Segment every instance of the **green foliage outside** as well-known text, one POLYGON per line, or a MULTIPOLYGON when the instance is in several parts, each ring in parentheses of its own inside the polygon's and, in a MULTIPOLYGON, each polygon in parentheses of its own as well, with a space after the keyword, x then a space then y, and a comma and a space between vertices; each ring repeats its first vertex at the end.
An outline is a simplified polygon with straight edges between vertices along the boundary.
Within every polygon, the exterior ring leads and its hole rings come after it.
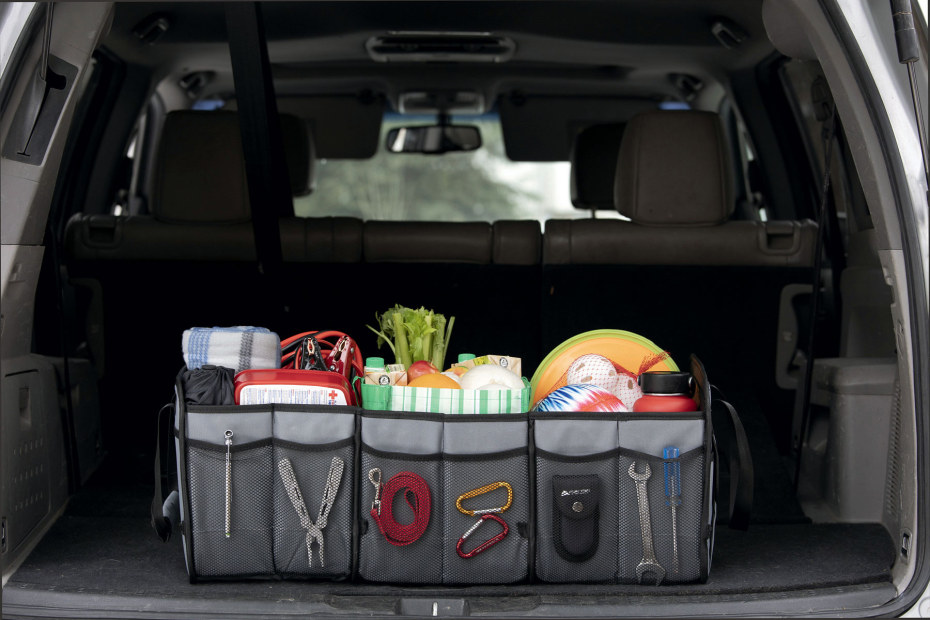
POLYGON ((315 192, 307 197, 294 199, 295 212, 299 216, 350 216, 370 220, 494 221, 500 219, 518 219, 526 216, 521 204, 539 197, 498 176, 494 165, 507 160, 499 124, 485 121, 474 123, 481 130, 483 146, 475 152, 434 155, 388 153, 384 148, 385 135, 390 128, 407 124, 402 122, 384 124, 378 153, 370 160, 322 160, 317 163, 317 182, 315 192))

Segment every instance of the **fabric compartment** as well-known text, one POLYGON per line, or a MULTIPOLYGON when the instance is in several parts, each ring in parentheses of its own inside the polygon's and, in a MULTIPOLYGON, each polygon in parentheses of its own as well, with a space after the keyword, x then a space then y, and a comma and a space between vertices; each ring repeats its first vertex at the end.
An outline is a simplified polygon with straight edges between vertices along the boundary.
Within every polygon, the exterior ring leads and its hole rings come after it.
POLYGON ((612 582, 616 580, 619 531, 617 468, 618 464, 618 435, 616 418, 578 415, 541 414, 534 417, 534 435, 536 450, 536 576, 543 581, 567 583, 576 582, 612 582))
POLYGON ((286 577, 318 577, 344 579, 351 575, 353 552, 353 505, 356 477, 354 456, 355 408, 343 407, 276 405, 274 415, 273 495, 274 541, 274 560, 276 573, 286 577))
POLYGON ((444 493, 442 500, 444 523, 443 553, 445 558, 443 579, 445 584, 474 584, 513 583, 527 578, 531 532, 531 506, 527 422, 525 416, 506 415, 459 416, 445 420, 443 449, 444 493))
POLYGON ((706 580, 709 566, 708 540, 712 534, 706 520, 709 490, 705 474, 706 452, 704 415, 698 412, 691 414, 651 414, 650 418, 629 418, 620 421, 621 452, 618 460, 620 488, 619 505, 620 517, 619 582, 655 585, 659 583, 682 583, 706 580), (639 497, 638 484, 642 484, 643 498, 639 497), (651 543, 654 559, 649 557, 648 548, 651 543))
POLYGON ((188 569, 192 577, 261 577, 274 575, 272 522, 270 516, 273 510, 272 445, 272 420, 270 407, 192 407, 188 410, 185 422, 187 491, 183 495, 186 501, 185 515, 189 515, 189 528, 185 537, 190 549, 188 569))
POLYGON ((442 428, 441 416, 431 420, 428 416, 411 417, 408 413, 403 418, 367 414, 362 417, 362 443, 361 466, 358 477, 361 488, 359 510, 360 531, 358 576, 370 581, 404 584, 442 584, 443 566, 443 523, 442 428))
POLYGON ((703 527, 702 511, 704 506, 703 472, 704 458, 703 448, 697 448, 674 459, 665 460, 644 454, 622 452, 619 457, 620 479, 620 540, 618 580, 623 583, 640 583, 646 585, 659 585, 663 583, 685 583, 706 579, 707 559, 706 534, 703 527), (637 484, 644 484, 645 496, 643 507, 648 506, 648 518, 640 512, 637 484), (665 490, 679 484, 681 490, 677 498, 665 490), (655 563, 651 562, 646 553, 648 544, 652 546, 655 563), (649 477, 640 482, 631 477, 631 471, 639 478, 649 477), (680 484, 676 479, 675 467, 681 468, 678 473, 680 484), (651 533, 651 542, 643 538, 651 533))

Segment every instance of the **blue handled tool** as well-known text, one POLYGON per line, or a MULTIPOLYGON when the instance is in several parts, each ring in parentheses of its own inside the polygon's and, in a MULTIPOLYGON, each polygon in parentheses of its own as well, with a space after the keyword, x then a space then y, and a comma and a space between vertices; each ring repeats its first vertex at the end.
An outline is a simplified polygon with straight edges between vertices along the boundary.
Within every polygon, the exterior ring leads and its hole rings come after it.
POLYGON ((673 556, 673 571, 678 573, 679 565, 677 537, 677 508, 681 503, 681 471, 679 459, 680 452, 677 447, 670 446, 663 449, 664 467, 664 475, 666 502, 671 508, 672 514, 673 556))

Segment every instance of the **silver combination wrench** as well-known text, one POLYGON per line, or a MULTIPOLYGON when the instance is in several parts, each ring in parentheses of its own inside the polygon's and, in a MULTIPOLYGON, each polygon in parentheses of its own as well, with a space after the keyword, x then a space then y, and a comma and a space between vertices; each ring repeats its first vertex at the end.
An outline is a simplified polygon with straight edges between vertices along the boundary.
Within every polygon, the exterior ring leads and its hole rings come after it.
POLYGON ((639 582, 642 583, 644 574, 651 573, 655 575, 657 587, 661 582, 666 573, 663 567, 658 563, 654 550, 648 496, 646 483, 651 476, 651 469, 646 462, 644 473, 637 473, 635 460, 631 465, 628 472, 636 486, 638 506, 643 544, 643 557, 636 568, 636 574, 639 582))

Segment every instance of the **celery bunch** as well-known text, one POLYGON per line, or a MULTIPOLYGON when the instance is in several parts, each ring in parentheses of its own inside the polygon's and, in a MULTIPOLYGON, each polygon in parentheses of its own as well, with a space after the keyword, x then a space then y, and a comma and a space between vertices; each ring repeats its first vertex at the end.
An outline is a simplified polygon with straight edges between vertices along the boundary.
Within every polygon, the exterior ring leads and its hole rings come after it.
POLYGON ((398 305, 380 314, 374 313, 379 329, 366 324, 379 337, 377 342, 379 349, 383 341, 387 343, 395 355, 396 363, 403 364, 407 369, 413 362, 424 360, 431 362, 436 368, 442 370, 455 317, 450 317, 447 323, 445 316, 424 308, 414 309, 398 305))

